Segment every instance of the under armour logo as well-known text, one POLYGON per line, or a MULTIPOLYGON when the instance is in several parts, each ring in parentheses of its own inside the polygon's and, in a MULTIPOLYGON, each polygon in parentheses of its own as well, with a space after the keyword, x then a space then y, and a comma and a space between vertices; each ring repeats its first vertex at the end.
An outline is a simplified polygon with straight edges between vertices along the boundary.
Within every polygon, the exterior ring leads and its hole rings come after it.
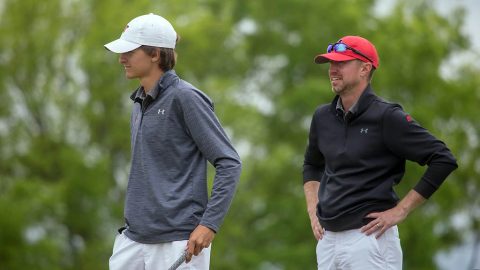
POLYGON ((363 134, 365 133, 366 135, 368 132, 368 128, 363 129, 365 128, 361 128, 360 133, 363 134))
POLYGON ((165 111, 165 109, 159 109, 157 114, 161 114, 164 115, 165 111))

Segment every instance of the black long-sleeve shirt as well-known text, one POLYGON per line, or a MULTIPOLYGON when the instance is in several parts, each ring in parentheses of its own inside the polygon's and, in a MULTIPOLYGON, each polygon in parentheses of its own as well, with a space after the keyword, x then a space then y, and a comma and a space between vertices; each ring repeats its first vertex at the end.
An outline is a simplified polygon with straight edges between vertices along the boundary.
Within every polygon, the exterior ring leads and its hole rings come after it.
POLYGON ((392 187, 399 183, 404 175, 406 159, 429 167, 414 188, 422 197, 429 198, 457 166, 456 160, 443 142, 437 139, 421 126, 397 104, 388 103, 375 95, 369 85, 358 100, 356 112, 345 118, 336 108, 339 97, 337 96, 331 104, 320 106, 314 114, 311 125, 308 145, 305 154, 303 176, 304 181, 320 181, 319 200, 317 212, 320 222, 325 229, 332 231, 339 231, 358 228, 366 224, 365 216, 370 212, 387 210, 395 206, 399 200, 392 187))

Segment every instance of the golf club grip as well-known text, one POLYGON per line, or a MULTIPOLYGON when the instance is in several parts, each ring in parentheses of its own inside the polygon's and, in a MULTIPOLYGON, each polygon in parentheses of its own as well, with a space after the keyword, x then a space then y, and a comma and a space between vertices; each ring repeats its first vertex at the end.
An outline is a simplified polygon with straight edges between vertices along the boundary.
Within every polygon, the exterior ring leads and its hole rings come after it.
POLYGON ((186 249, 185 251, 183 251, 179 258, 167 269, 169 270, 176 270, 184 261, 185 263, 187 253, 186 249))

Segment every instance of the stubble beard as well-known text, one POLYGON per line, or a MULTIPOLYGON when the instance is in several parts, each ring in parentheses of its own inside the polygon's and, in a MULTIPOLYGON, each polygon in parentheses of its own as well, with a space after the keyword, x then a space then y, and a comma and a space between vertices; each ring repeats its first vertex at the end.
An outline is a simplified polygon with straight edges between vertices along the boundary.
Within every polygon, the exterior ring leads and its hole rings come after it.
POLYGON ((335 86, 332 82, 331 87, 331 89, 334 94, 339 95, 345 94, 352 91, 356 88, 359 83, 360 82, 354 82, 344 83, 346 82, 342 80, 341 84, 335 86))
POLYGON ((332 82, 331 87, 331 89, 334 94, 339 95, 344 92, 346 91, 347 87, 348 86, 341 84, 343 85, 339 85, 335 86, 332 82))

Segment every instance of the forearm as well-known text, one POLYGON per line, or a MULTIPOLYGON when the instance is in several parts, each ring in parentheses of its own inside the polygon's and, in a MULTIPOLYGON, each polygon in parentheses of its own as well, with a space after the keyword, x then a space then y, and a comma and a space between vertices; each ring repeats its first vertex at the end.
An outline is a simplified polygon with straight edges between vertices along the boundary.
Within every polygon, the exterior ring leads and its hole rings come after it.
POLYGON ((408 193, 397 205, 396 207, 404 218, 416 208, 423 203, 426 199, 416 191, 413 189, 408 192, 408 193))
POLYGON ((310 220, 313 233, 317 241, 318 240, 323 238, 324 230, 320 224, 317 215, 318 192, 320 186, 320 182, 316 181, 307 181, 304 185, 304 191, 306 199, 307 206, 307 210, 310 220))
POLYGON ((457 164, 453 158, 451 163, 443 162, 432 162, 429 166, 421 180, 417 184, 414 188, 420 195, 427 199, 437 190, 451 172, 457 168, 457 164))
POLYGON ((241 163, 239 159, 223 159, 215 165, 215 175, 211 195, 206 207, 205 212, 200 223, 201 224, 217 232, 222 223, 229 208, 236 190, 241 172, 241 163))
POLYGON ((304 190, 306 201, 307 207, 307 211, 310 215, 315 214, 316 216, 316 209, 318 202, 318 191, 320 186, 320 182, 316 181, 309 181, 305 183, 304 184, 304 190))

